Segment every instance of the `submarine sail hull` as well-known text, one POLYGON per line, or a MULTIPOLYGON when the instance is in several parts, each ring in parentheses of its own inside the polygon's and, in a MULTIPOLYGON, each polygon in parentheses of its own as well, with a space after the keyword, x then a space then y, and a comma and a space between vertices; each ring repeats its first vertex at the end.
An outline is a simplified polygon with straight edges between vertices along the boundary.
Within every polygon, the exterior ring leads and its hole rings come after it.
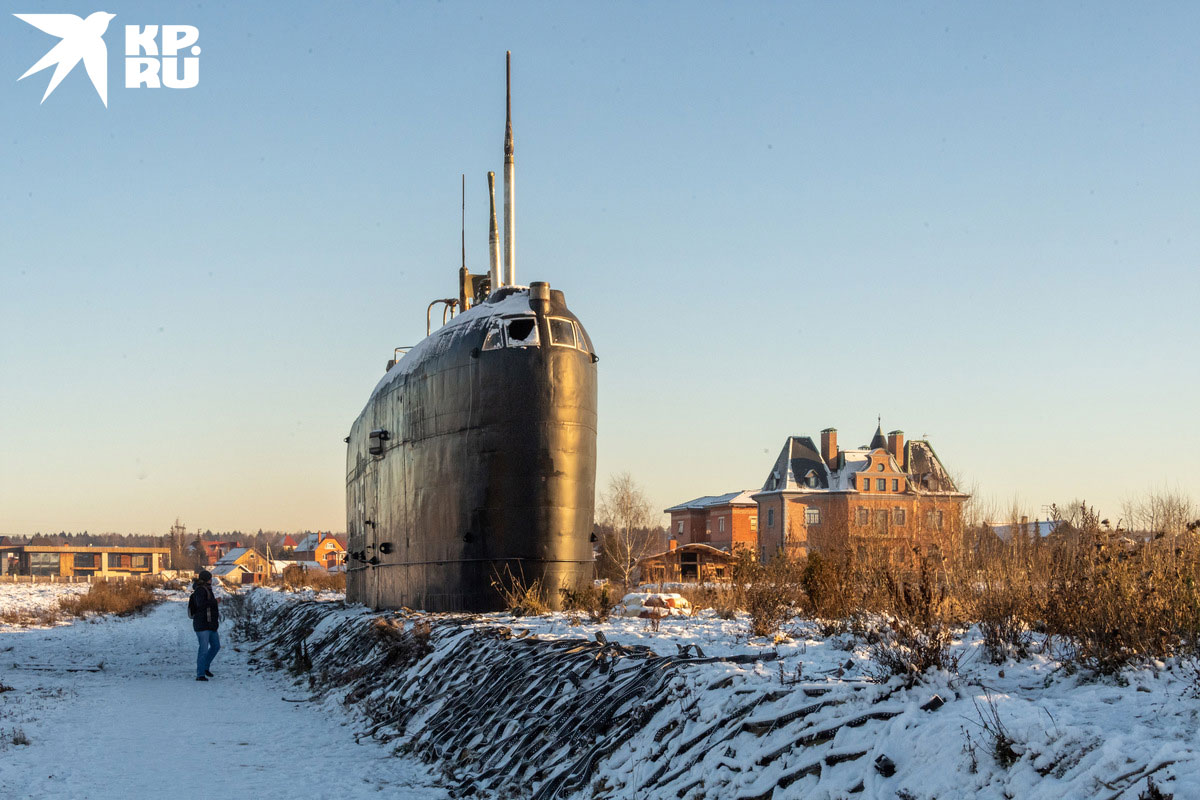
POLYGON ((594 517, 597 393, 596 360, 586 333, 555 290, 544 308, 530 303, 528 289, 503 289, 503 297, 472 308, 414 348, 381 381, 351 430, 347 463, 348 599, 377 608, 415 607, 433 611, 483 611, 503 609, 504 600, 496 585, 540 582, 545 600, 557 606, 560 586, 578 586, 594 577, 590 538, 594 517), (505 326, 517 324, 528 335, 519 341, 505 326))

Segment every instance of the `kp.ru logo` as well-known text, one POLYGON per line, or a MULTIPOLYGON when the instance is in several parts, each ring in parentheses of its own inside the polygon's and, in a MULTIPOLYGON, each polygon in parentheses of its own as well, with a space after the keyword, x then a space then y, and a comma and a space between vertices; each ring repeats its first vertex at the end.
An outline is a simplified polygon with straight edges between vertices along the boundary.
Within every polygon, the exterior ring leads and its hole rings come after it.
MULTIPOLYGON (((127 25, 125 29, 125 88, 193 88, 199 84, 199 32, 196 27, 184 25, 127 25), (184 50, 191 55, 179 56, 184 50)), ((84 19, 72 14, 14 14, 18 18, 61 40, 17 80, 23 79, 54 65, 55 69, 42 99, 43 103, 81 60, 85 69, 103 103, 107 108, 107 47, 103 38, 114 15, 106 12, 95 12, 84 19)))

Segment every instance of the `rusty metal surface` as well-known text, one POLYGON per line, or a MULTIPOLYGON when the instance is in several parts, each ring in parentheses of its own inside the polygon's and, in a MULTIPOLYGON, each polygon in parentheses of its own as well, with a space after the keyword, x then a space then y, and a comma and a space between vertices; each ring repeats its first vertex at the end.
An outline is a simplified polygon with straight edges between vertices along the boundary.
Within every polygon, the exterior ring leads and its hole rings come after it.
POLYGON ((503 605, 492 579, 512 574, 528 581, 541 580, 551 603, 558 601, 558 587, 591 579, 593 566, 590 541, 594 512, 597 375, 594 351, 580 324, 584 349, 550 345, 549 317, 576 320, 559 291, 550 291, 543 313, 533 314, 527 289, 506 286, 488 301, 461 314, 402 358, 378 385, 351 430, 347 456, 348 599, 377 608, 412 607, 438 611, 495 610, 503 605), (536 321, 539 345, 483 350, 485 336, 494 321, 527 315, 536 321))

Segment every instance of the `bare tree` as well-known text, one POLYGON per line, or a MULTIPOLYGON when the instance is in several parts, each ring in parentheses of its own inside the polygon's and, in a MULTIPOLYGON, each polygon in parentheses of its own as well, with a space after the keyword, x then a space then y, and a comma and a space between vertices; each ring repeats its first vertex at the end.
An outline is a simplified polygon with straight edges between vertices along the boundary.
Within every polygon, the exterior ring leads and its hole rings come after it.
POLYGON ((657 537, 652 529, 654 518, 650 504, 641 488, 629 473, 625 471, 611 476, 606 490, 601 493, 597 516, 601 523, 612 529, 603 536, 601 544, 602 555, 625 586, 628 586, 639 559, 651 554, 657 537))
POLYGON ((1150 493, 1140 498, 1129 498, 1122 503, 1122 526, 1132 531, 1177 536, 1185 531, 1188 523, 1195 518, 1197 511, 1190 497, 1179 491, 1164 488, 1150 493))

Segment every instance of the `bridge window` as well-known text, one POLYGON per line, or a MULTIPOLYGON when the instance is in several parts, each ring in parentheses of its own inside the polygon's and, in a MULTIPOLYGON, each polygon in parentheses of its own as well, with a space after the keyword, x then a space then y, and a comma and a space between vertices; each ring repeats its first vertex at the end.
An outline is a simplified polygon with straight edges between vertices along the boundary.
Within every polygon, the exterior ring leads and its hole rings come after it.
POLYGON ((575 322, 577 347, 584 352, 590 352, 591 345, 584 332, 581 325, 575 322))
POLYGON ((534 317, 522 317, 508 320, 507 325, 507 347, 535 347, 539 345, 539 337, 534 317))
POLYGON ((551 318, 549 321, 551 339, 554 346, 559 346, 575 348, 577 346, 575 330, 571 320, 562 318, 551 318))
POLYGON ((485 338, 482 350, 486 351, 491 350, 500 349, 504 347, 504 338, 503 329, 500 321, 497 320, 492 322, 485 338))

